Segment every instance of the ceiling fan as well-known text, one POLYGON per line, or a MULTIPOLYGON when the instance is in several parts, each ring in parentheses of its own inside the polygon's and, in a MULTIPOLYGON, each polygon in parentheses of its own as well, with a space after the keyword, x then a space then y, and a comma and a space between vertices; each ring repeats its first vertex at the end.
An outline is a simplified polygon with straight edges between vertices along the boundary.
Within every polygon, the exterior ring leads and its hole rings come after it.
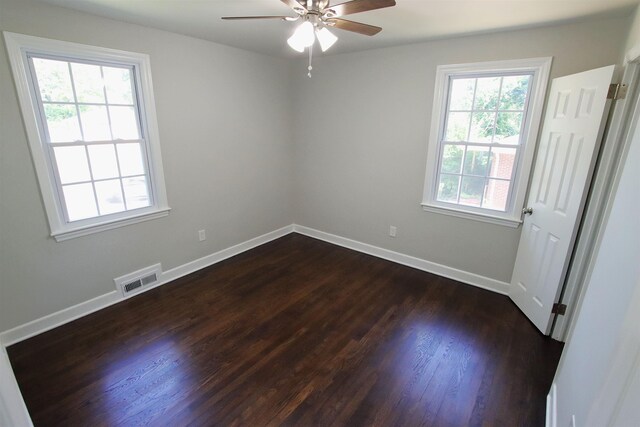
MULTIPOLYGON (((330 48, 338 39, 328 28, 336 28, 365 35, 372 36, 380 32, 383 28, 340 18, 343 16, 389 7, 396 5, 396 0, 354 0, 330 6, 330 0, 280 0, 295 11, 296 16, 253 16, 221 17, 225 20, 281 19, 289 22, 302 21, 288 41, 289 46, 299 52, 304 52, 305 47, 311 48, 317 38, 323 52, 330 48)), ((312 49, 308 49, 311 56, 312 49)))

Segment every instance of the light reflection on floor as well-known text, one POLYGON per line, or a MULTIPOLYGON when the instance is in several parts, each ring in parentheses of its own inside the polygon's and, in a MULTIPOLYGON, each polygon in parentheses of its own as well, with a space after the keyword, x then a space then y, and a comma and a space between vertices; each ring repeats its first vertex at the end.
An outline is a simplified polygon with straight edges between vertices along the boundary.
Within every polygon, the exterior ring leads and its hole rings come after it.
MULTIPOLYGON (((471 382, 475 377, 470 367, 487 364, 491 357, 491 349, 478 338, 478 334, 464 320, 441 322, 435 319, 414 319, 404 327, 405 332, 397 344, 394 353, 395 362, 388 365, 392 367, 393 382, 406 394, 406 398, 421 403, 414 409, 429 412, 428 408, 432 395, 447 394, 467 394, 471 392, 468 388, 477 389, 480 385, 478 381, 471 382), (450 377, 444 378, 437 372, 452 372, 452 376, 456 376, 455 381, 450 382, 450 377), (443 388, 457 383, 457 388, 448 390, 443 388)), ((436 413, 438 408, 432 408, 436 413)), ((439 403, 442 399, 436 399, 439 403)))
POLYGON ((183 353, 178 345, 173 340, 165 339, 142 344, 139 348, 123 347, 112 356, 114 360, 102 370, 102 395, 89 403, 102 405, 101 411, 108 420, 110 425, 136 425, 145 424, 163 414, 150 412, 150 407, 157 412, 168 412, 185 397, 185 390, 190 390, 193 379, 188 356, 183 353), (144 381, 146 376, 153 376, 156 380, 152 383, 144 381), (136 386, 137 381, 140 385, 136 386))

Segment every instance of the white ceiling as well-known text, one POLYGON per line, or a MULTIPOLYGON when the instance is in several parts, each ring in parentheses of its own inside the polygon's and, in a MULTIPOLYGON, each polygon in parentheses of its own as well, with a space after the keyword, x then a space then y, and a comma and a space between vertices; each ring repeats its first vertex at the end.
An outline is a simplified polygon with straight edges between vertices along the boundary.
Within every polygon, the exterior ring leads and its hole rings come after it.
MULTIPOLYGON (((349 19, 383 27, 383 31, 372 38, 335 29, 340 39, 328 53, 341 53, 447 37, 509 29, 546 25, 557 22, 583 19, 593 15, 619 12, 624 14, 624 9, 630 10, 640 0, 397 0, 397 6, 348 16, 349 19)), ((127 22, 158 28, 270 55, 281 56, 301 55, 287 47, 286 40, 296 24, 277 20, 245 21, 223 21, 219 17, 241 15, 295 15, 281 0, 40 0, 49 3, 127 22)), ((332 0, 331 4, 341 3, 347 0, 332 0)))

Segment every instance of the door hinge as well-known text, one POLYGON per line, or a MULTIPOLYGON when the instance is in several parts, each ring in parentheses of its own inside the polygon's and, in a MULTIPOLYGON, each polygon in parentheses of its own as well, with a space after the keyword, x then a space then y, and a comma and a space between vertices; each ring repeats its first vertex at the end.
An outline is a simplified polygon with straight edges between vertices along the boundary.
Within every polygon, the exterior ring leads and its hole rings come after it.
POLYGON ((565 315, 567 307, 567 305, 566 304, 556 303, 554 304, 553 305, 551 313, 553 314, 564 315, 565 315))
POLYGON ((627 92, 627 85, 625 84, 610 84, 609 89, 607 95, 607 99, 617 100, 621 99, 625 99, 627 92))

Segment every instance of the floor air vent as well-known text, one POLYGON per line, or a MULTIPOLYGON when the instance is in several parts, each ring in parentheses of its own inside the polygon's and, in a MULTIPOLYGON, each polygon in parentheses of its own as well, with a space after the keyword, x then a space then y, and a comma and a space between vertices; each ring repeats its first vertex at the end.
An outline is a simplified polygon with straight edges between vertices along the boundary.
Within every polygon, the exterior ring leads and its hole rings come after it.
POLYGON ((127 297, 133 294, 140 292, 146 288, 157 283, 159 275, 161 274, 161 264, 156 264, 156 265, 134 272, 118 278, 114 279, 116 286, 121 292, 124 297, 127 297))
POLYGON ((125 293, 131 292, 132 291, 142 286, 142 284, 141 280, 136 280, 136 281, 129 283, 125 284, 123 288, 125 293))

